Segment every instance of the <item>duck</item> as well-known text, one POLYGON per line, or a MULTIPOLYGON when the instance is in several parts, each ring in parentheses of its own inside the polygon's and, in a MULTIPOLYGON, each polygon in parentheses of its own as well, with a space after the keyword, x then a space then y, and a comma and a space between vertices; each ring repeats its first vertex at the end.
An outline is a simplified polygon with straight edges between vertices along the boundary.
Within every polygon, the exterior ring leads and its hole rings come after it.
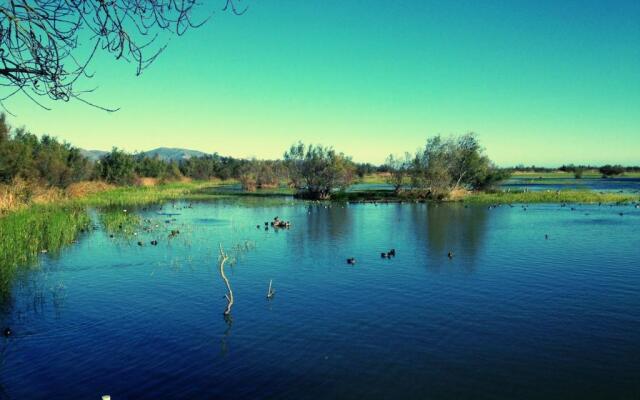
POLYGON ((142 246, 141 247, 143 246, 143 242, 139 241, 137 242, 138 246, 142 246))
POLYGON ((381 253, 381 258, 387 258, 388 256, 388 254, 384 252, 381 253))
POLYGON ((151 243, 151 245, 156 246, 158 245, 158 241, 157 240, 153 240, 149 243, 151 243))
POLYGON ((347 264, 354 265, 356 262, 355 258, 352 257, 347 259, 347 264))
POLYGON ((394 249, 390 249, 392 250, 389 250, 388 254, 394 257, 395 257, 396 253, 396 250, 394 249))
POLYGON ((448 258, 451 259, 454 257, 454 253, 450 251, 448 253, 448 258))
POLYGON ((8 337, 12 335, 12 330, 8 327, 6 327, 3 331, 3 335, 8 338, 8 337))

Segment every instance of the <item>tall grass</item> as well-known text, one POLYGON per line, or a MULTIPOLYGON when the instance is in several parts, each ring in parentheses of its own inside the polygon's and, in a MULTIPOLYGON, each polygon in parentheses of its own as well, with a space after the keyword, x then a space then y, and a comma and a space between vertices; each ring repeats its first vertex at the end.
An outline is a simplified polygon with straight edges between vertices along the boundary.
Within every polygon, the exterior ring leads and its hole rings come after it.
POLYGON ((35 205, 31 207, 13 212, 0 218, 0 295, 4 298, 8 296, 11 285, 19 267, 34 264, 41 252, 56 253, 63 247, 73 242, 81 230, 87 229, 90 223, 90 219, 84 207, 41 205, 35 205))
POLYGON ((84 197, 74 200, 75 204, 98 207, 112 207, 141 206, 175 200, 203 200, 215 198, 215 196, 202 191, 205 188, 220 185, 219 183, 201 182, 176 182, 153 186, 138 186, 120 187, 108 190, 90 194, 84 197))

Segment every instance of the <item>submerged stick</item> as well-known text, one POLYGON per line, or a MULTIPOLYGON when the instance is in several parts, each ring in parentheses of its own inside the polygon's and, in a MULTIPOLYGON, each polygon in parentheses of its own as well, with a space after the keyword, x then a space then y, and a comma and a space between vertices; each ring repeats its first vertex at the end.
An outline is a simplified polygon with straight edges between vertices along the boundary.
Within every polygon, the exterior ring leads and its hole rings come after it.
POLYGON ((274 289, 273 291, 272 288, 272 278, 270 281, 268 290, 267 295, 267 299, 271 299, 275 293, 274 289))
POLYGON ((228 260, 228 256, 224 252, 222 245, 220 243, 220 273, 226 285, 229 293, 224 295, 227 300, 227 306, 224 312, 224 315, 229 315, 231 311, 231 308, 234 302, 233 293, 229 281, 224 272, 224 263, 228 260))

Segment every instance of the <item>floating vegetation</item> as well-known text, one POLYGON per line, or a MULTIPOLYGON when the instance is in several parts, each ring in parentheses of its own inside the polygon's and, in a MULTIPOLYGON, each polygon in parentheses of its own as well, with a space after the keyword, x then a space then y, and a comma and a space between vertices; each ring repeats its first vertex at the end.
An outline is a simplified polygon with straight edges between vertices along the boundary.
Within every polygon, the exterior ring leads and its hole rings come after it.
POLYGON ((108 234, 119 237, 130 238, 136 235, 139 230, 142 229, 142 220, 140 216, 125 209, 109 209, 101 211, 99 218, 104 229, 108 234))

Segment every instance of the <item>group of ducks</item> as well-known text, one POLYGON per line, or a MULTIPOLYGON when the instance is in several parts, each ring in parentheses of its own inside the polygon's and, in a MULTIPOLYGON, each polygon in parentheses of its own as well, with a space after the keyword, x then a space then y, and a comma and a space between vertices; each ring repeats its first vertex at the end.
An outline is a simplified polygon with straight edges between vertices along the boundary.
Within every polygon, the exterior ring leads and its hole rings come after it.
MULTIPOLYGON (((269 230, 269 224, 271 227, 278 228, 290 228, 290 222, 288 221, 280 220, 278 216, 277 216, 269 223, 270 222, 265 222, 264 224, 265 230, 269 230)), ((260 229, 260 225, 256 225, 256 229, 260 229)))
MULTIPOLYGON (((385 252, 381 252, 381 258, 389 259, 396 256, 396 249, 390 249, 389 251, 385 252)), ((351 258, 347 258, 347 264, 351 265, 355 265, 357 260, 353 257, 349 257, 351 258)))
MULTIPOLYGON (((387 252, 381 252, 380 254, 382 259, 390 259, 396 256, 396 251, 395 249, 391 249, 387 252)), ((355 265, 357 260, 353 257, 349 257, 351 258, 347 258, 347 264, 351 265, 355 265)), ((449 251, 447 255, 448 259, 453 259, 455 254, 451 251, 449 251)), ((548 238, 547 234, 544 238, 548 238)))
MULTIPOLYGON (((171 230, 171 231, 168 236, 169 239, 176 237, 181 232, 178 230, 171 230)), ((153 246, 157 246, 158 245, 158 241, 157 240, 153 240, 149 243, 153 246)), ((138 246, 142 247, 145 244, 141 241, 139 241, 137 242, 138 246)))

